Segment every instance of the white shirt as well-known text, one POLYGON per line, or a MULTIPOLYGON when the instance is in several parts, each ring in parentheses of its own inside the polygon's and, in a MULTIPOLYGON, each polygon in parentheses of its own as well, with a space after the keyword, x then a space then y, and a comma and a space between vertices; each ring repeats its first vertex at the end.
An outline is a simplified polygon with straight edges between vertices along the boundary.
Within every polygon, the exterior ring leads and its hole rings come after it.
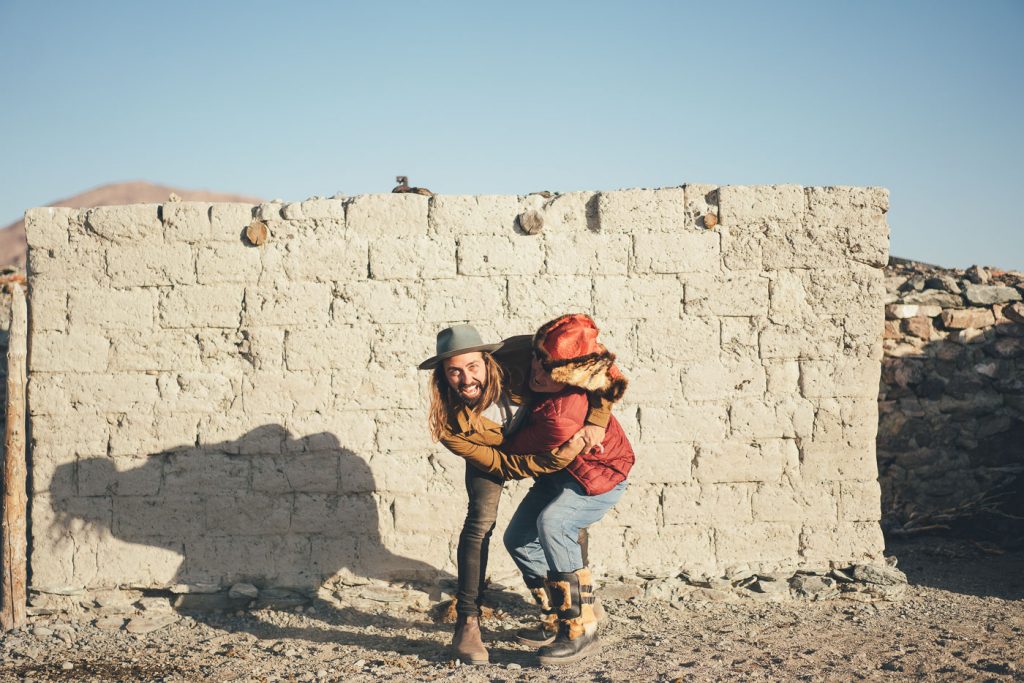
POLYGON ((503 433, 507 436, 518 427, 521 420, 517 420, 516 418, 520 411, 520 406, 511 403, 506 392, 502 392, 498 400, 482 412, 482 416, 498 424, 502 425, 503 433))

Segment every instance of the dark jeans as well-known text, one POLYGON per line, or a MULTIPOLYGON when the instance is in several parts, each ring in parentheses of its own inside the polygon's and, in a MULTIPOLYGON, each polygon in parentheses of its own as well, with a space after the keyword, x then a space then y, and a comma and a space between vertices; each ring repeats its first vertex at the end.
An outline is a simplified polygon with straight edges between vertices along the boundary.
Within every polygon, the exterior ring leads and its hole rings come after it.
POLYGON ((457 613, 464 615, 478 615, 485 582, 490 539, 495 526, 499 501, 505 480, 479 471, 467 463, 465 481, 468 498, 467 514, 460 534, 457 552, 458 576, 458 588, 456 598, 457 613))

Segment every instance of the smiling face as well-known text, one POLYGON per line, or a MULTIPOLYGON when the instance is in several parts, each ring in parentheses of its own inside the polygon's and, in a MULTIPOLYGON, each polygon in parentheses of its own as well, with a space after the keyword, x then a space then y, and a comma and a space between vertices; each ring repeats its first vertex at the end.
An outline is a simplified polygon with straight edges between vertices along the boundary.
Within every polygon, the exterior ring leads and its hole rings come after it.
POLYGON ((451 357, 443 361, 444 375, 449 385, 466 404, 472 406, 476 404, 482 397, 487 384, 487 370, 482 352, 471 352, 451 357))
POLYGON ((529 383, 530 388, 534 391, 544 393, 553 393, 558 392, 565 388, 566 384, 553 380, 548 372, 543 367, 538 359, 534 357, 531 363, 531 371, 529 383))

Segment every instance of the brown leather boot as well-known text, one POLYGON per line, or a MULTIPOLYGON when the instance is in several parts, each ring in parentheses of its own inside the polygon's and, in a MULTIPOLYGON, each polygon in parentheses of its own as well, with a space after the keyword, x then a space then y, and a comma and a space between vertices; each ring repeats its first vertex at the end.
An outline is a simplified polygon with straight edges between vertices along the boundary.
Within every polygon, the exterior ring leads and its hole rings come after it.
POLYGON ((489 654, 482 641, 481 633, 478 616, 461 615, 457 618, 452 645, 452 649, 457 658, 466 664, 477 665, 484 665, 489 663, 489 654))
POLYGON ((541 664, 554 665, 576 662, 598 651, 597 622, 593 608, 594 599, 593 590, 593 582, 589 569, 583 568, 573 573, 550 572, 546 583, 552 599, 552 605, 558 610, 559 632, 554 642, 540 649, 538 653, 541 664))
POLYGON ((524 576, 524 580, 541 611, 539 621, 535 626, 521 629, 516 632, 516 640, 521 644, 533 647, 541 647, 549 644, 555 640, 558 630, 558 618, 557 611, 552 607, 549 594, 546 587, 544 578, 538 577, 524 576))

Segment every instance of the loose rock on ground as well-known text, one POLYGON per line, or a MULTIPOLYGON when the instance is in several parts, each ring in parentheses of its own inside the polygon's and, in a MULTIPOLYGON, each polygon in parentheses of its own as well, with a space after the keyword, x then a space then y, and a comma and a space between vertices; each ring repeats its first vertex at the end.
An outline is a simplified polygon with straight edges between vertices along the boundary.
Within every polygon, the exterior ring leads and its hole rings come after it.
MULTIPOLYGON (((563 668, 540 668, 532 651, 515 643, 512 634, 534 614, 522 596, 505 591, 492 595, 493 617, 483 623, 493 663, 485 667, 458 666, 445 652, 452 626, 434 622, 430 606, 395 600, 398 591, 387 591, 356 603, 316 601, 311 607, 246 610, 166 617, 173 622, 146 634, 100 628, 95 615, 77 622, 66 615, 38 615, 28 627, 0 637, 0 680, 309 681, 443 680, 460 681, 564 680, 637 681, 830 680, 972 680, 1009 681, 1024 678, 1024 553, 987 556, 971 544, 925 539, 890 548, 912 584, 899 597, 874 599, 861 592, 841 593, 835 599, 791 599, 767 604, 756 599, 709 600, 656 600, 626 590, 603 597, 609 617, 602 630, 603 651, 588 661, 563 668)), ((807 576, 798 581, 805 588, 821 587, 834 592, 838 577, 807 576)), ((871 576, 881 589, 898 575, 875 567, 871 576)), ((787 582, 756 579, 764 586, 787 582)), ((693 589, 725 593, 722 588, 693 589)))

